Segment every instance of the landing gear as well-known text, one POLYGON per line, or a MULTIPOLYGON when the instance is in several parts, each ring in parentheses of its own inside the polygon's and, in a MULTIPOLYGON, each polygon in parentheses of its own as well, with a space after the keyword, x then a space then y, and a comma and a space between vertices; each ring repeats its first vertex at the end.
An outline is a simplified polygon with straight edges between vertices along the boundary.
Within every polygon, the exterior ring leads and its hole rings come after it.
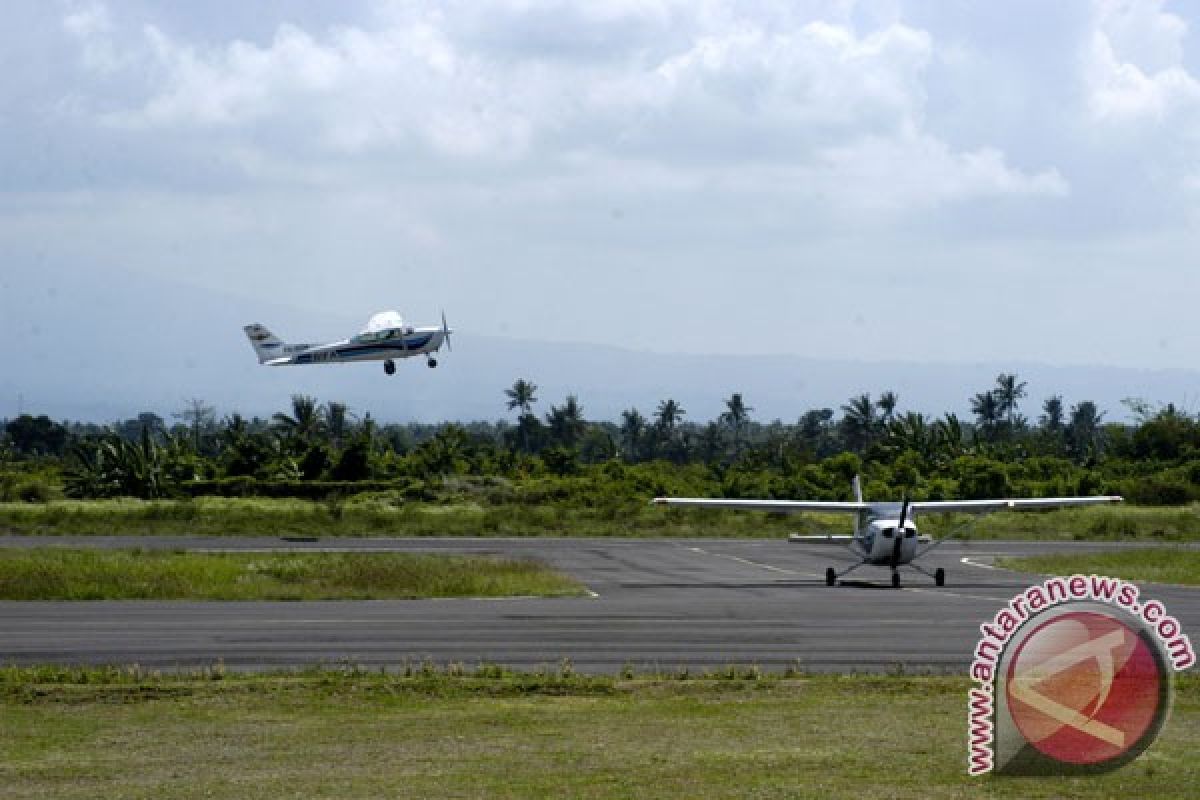
POLYGON ((433 358, 429 358, 427 361, 427 366, 430 368, 435 368, 437 365, 437 360, 433 358))
POLYGON ((945 585, 945 570, 942 568, 937 568, 934 575, 935 585, 941 587, 945 585))
POLYGON ((891 584, 893 588, 900 588, 900 576, 898 570, 893 570, 891 576, 891 584))
POLYGON ((827 586, 831 587, 835 585, 837 578, 835 570, 831 567, 825 571, 825 581, 827 586))
POLYGON ((393 360, 388 359, 384 361, 384 370, 387 375, 393 375, 396 370, 396 366, 393 360))

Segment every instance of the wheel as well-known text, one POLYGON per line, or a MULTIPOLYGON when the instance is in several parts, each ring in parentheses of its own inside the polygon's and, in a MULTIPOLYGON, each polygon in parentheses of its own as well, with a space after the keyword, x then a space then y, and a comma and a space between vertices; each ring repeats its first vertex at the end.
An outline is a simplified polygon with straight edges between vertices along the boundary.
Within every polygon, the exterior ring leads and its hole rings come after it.
POLYGON ((436 359, 432 358, 428 359, 428 367, 430 368, 434 368, 438 365, 436 364, 438 363, 436 359))
POLYGON ((384 370, 387 375, 391 375, 395 373, 396 369, 396 366, 393 360, 389 359, 384 361, 384 370))
POLYGON ((934 578, 936 586, 941 587, 945 585, 945 570, 942 568, 937 568, 935 572, 934 578))
POLYGON ((900 576, 898 571, 893 571, 891 577, 891 583, 893 588, 900 588, 900 576))
POLYGON ((836 574, 834 568, 827 568, 825 575, 825 579, 826 585, 831 587, 835 585, 836 581, 836 574))

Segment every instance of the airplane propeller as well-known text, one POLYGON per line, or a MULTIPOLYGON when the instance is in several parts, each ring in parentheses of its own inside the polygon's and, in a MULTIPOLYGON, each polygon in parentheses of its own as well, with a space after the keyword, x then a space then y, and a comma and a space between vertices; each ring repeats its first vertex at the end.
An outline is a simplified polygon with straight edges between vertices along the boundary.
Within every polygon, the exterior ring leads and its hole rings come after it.
POLYGON ((448 327, 446 317, 443 309, 441 313, 443 338, 447 347, 448 351, 452 352, 452 348, 450 342, 450 335, 451 331, 448 327))
POLYGON ((904 527, 907 516, 909 505, 909 501, 906 496, 903 501, 899 522, 894 535, 894 545, 890 565, 893 570, 897 568, 900 559, 903 540, 905 535, 904 527))

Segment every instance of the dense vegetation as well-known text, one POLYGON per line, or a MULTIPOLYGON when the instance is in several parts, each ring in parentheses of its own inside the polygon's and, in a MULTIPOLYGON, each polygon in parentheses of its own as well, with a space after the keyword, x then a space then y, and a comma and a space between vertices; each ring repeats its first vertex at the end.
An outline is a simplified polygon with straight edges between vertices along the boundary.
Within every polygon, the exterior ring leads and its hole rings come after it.
POLYGON ((255 496, 325 499, 367 492, 389 492, 407 500, 461 502, 463 486, 472 487, 471 501, 506 503, 563 500, 596 506, 644 500, 657 493, 837 499, 848 497, 850 476, 862 473, 869 497, 960 498, 1116 493, 1142 504, 1177 504, 1200 500, 1200 419, 1169 405, 1158 409, 1139 401, 1126 401, 1134 421, 1115 424, 1090 400, 1067 406, 1058 394, 1045 399, 1036 421, 1021 412, 1027 386, 1014 375, 1001 374, 993 387, 971 396, 972 419, 900 411, 895 393, 854 396, 838 409, 804 410, 793 423, 756 421, 742 394, 732 393, 718 419, 693 423, 677 401, 665 398, 649 416, 632 407, 614 421, 589 421, 575 396, 539 415, 535 412, 537 385, 519 379, 500 396, 515 421, 431 424, 379 425, 368 414, 357 419, 344 404, 295 395, 290 409, 266 419, 247 419, 236 413, 221 419, 199 399, 175 414, 173 425, 151 412, 108 426, 63 422, 26 414, 5 422, 0 447, 0 501, 44 501, 56 498, 255 496))

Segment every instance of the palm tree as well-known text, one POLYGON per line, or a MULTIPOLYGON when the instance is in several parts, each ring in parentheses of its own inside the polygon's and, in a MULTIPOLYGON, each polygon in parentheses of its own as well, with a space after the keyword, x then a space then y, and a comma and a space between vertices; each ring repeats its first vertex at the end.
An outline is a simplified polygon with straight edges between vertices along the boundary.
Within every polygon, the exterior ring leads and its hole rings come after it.
POLYGON ((997 427, 1002 417, 1001 407, 996 392, 991 391, 977 393, 970 401, 971 409, 977 420, 981 432, 986 441, 994 441, 997 427))
POLYGON ((754 408, 746 406, 740 393, 734 393, 726 402, 726 411, 719 415, 719 421, 729 427, 733 433, 734 454, 735 460, 740 453, 741 434, 748 422, 748 414, 754 408))
POLYGON ((1066 430, 1068 442, 1073 455, 1081 461, 1099 454, 1103 446, 1103 432, 1101 425, 1105 413, 1100 411, 1093 401, 1084 401, 1071 408, 1070 421, 1066 430))
POLYGON ((522 378, 515 381, 512 387, 503 391, 508 398, 507 405, 508 410, 519 409, 521 413, 518 418, 518 427, 521 449, 529 453, 529 429, 537 424, 537 420, 532 416, 531 409, 536 400, 537 385, 522 378))
POLYGON ((916 412, 909 412, 891 420, 887 427, 887 444, 898 453, 908 450, 918 453, 926 461, 932 460, 937 440, 935 427, 930 426, 923 414, 916 412))
POLYGON ((296 393, 292 398, 292 412, 290 416, 282 412, 275 413, 272 417, 273 424, 288 439, 308 442, 322 432, 324 426, 322 418, 323 407, 311 396, 296 393))
POLYGON ((522 415, 531 413, 532 404, 536 402, 537 385, 524 379, 517 379, 511 388, 504 390, 505 394, 508 398, 507 405, 508 410, 520 409, 522 415))
POLYGON ((622 412, 621 436, 627 446, 626 455, 627 459, 633 462, 638 461, 644 448, 644 440, 647 429, 647 421, 635 407, 622 412))
POLYGON ((553 440, 565 447, 574 447, 582 435, 586 427, 586 423, 582 415, 582 409, 575 395, 569 395, 563 406, 559 407, 552 406, 550 411, 546 416, 547 425, 550 429, 553 440))
POLYGON ((1057 436, 1062 432, 1064 425, 1064 412, 1063 399, 1061 395, 1053 395, 1043 402, 1043 413, 1038 422, 1046 432, 1057 436))
POLYGON ((661 447, 663 454, 669 457, 679 456, 676 446, 677 434, 677 424, 682 421, 686 412, 679 403, 672 399, 667 399, 660 402, 655 413, 654 431, 657 444, 661 447))
POLYGON ((897 396, 894 392, 889 390, 882 393, 879 400, 877 402, 877 406, 882 413, 882 423, 885 425, 891 421, 894 415, 898 400, 897 396))
POLYGON ((326 426, 335 449, 341 449, 342 441, 348 431, 348 412, 346 404, 338 402, 330 402, 326 408, 326 426))
POLYGON ((954 413, 948 413, 941 419, 937 420, 934 424, 934 430, 936 441, 936 450, 939 459, 951 460, 963 454, 966 449, 962 423, 954 413))
POLYGON ((867 449, 873 441, 878 427, 878 421, 875 413, 876 407, 868 392, 850 399, 848 403, 842 406, 843 416, 841 423, 842 430, 847 442, 854 451, 861 452, 867 449))
POLYGON ((1015 374, 1002 373, 996 377, 997 387, 994 391, 1001 415, 1006 416, 1009 429, 1013 429, 1014 417, 1020 400, 1026 396, 1026 382, 1019 381, 1015 374))

